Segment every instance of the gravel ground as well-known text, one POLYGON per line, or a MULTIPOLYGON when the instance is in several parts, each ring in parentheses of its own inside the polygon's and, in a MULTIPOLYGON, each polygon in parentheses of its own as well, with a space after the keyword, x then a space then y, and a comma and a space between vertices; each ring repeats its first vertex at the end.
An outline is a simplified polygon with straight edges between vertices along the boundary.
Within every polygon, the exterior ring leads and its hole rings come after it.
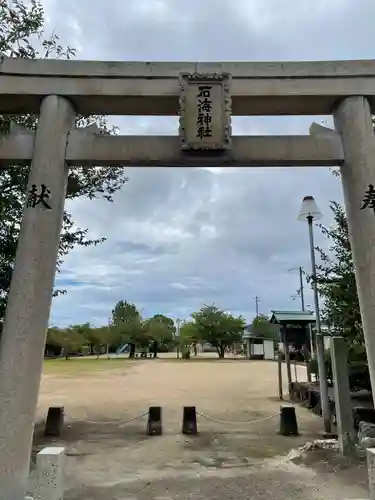
MULTIPOLYGON (((41 426, 37 425, 34 453, 49 444, 64 445, 67 451, 65 500, 190 499, 227 499, 270 498, 320 499, 367 498, 366 473, 363 463, 350 466, 337 462, 330 454, 301 456, 291 451, 319 436, 322 430, 322 420, 307 410, 297 407, 297 413, 301 436, 292 438, 278 435, 278 416, 253 424, 247 422, 265 418, 278 412, 280 404, 277 398, 277 364, 273 362, 236 360, 221 361, 205 360, 186 362, 167 359, 109 363, 110 369, 79 371, 74 373, 75 360, 67 361, 73 367, 55 372, 47 369, 42 381, 37 420, 42 421, 49 406, 64 404, 67 416, 63 435, 57 440, 42 438, 40 432, 41 426), (145 435, 146 417, 127 423, 121 421, 148 410, 149 405, 163 406, 163 436, 149 437, 145 435), (198 422, 199 435, 186 437, 180 433, 183 405, 195 405, 198 411, 217 420, 234 422, 230 424, 220 423, 199 417, 198 422)), ((297 371, 300 381, 305 377, 305 369, 298 365, 297 371)), ((99 366, 106 368, 104 359, 99 366)))

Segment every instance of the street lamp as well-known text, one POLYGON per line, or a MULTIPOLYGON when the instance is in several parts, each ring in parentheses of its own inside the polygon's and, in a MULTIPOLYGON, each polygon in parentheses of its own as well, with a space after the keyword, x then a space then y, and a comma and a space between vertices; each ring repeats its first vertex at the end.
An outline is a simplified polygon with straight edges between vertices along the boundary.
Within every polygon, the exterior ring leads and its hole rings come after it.
POLYGON ((312 274, 312 284, 314 299, 316 322, 316 350, 318 365, 321 403, 324 426, 324 430, 327 434, 331 432, 331 422, 328 395, 328 387, 326 369, 324 355, 324 338, 321 332, 321 327, 319 309, 319 302, 316 275, 316 268, 314 242, 313 227, 313 220, 321 220, 322 214, 312 196, 305 196, 303 200, 300 212, 298 218, 299 221, 308 221, 312 274))

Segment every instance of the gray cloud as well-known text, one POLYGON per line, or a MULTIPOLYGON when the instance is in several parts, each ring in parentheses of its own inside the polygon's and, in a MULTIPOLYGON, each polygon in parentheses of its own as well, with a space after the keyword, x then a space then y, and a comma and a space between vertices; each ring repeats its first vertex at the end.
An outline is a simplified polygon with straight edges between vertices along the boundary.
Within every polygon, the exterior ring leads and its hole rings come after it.
MULTIPOLYGON (((68 286, 69 294, 55 300, 51 321, 60 324, 91 320, 99 324, 106 321, 115 302, 120 299, 134 300, 146 315, 158 312, 183 317, 202 304, 215 302, 221 307, 245 315, 250 321, 254 313, 254 295, 261 296, 261 309, 265 312, 272 308, 297 308, 299 304, 289 299, 299 285, 297 273, 288 273, 289 268, 302 265, 309 270, 308 228, 296 220, 302 197, 313 194, 325 215, 323 222, 330 224, 329 199, 342 200, 340 181, 333 177, 329 169, 276 168, 230 169, 203 169, 139 168, 128 168, 129 183, 116 195, 114 204, 81 200, 69 203, 78 225, 89 228, 92 235, 107 236, 107 241, 100 247, 77 249, 68 256, 58 280, 76 280, 76 286, 68 286)), ((49 30, 56 29, 63 42, 78 47, 78 58, 113 60, 303 60, 367 58, 373 57, 372 34, 375 6, 372 0, 341 0, 306 2, 294 0, 240 0, 233 2, 222 0, 144 0, 72 1, 44 0, 49 30)), ((307 134, 310 123, 330 117, 233 117, 234 134, 307 134)), ((170 117, 112 117, 111 122, 119 126, 123 134, 177 134, 177 119, 170 117)), ((325 244, 318 230, 316 236, 318 243, 325 244)), ((307 289, 307 303, 311 305, 311 294, 307 289)))

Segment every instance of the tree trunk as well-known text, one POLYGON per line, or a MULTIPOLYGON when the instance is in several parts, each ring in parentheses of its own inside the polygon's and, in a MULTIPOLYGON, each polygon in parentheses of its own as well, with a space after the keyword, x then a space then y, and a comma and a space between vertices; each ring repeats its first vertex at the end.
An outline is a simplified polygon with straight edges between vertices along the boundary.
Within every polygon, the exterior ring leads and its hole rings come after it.
POLYGON ((129 354, 129 359, 133 359, 135 356, 135 343, 130 343, 129 354))
POLYGON ((220 359, 224 359, 225 355, 225 345, 221 344, 220 346, 219 357, 220 359))
POLYGON ((197 344, 195 343, 193 344, 194 356, 197 356, 198 352, 197 354, 197 344))
POLYGON ((154 341, 153 346, 153 358, 157 358, 158 352, 158 342, 156 341, 154 341))
POLYGON ((222 344, 217 345, 216 347, 218 354, 219 359, 223 359, 225 356, 225 350, 226 346, 221 343, 222 344))

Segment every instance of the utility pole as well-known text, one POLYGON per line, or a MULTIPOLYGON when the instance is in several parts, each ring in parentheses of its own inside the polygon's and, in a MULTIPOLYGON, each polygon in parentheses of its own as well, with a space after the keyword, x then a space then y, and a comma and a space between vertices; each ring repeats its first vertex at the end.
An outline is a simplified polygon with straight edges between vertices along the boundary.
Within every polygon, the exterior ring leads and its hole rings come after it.
MULTIPOLYGON (((299 293, 301 301, 301 308, 302 312, 305 312, 304 290, 303 277, 303 267, 299 265, 298 270, 299 270, 300 284, 299 290, 297 290, 297 293, 299 293)), ((310 343, 311 355, 312 357, 314 353, 314 349, 312 333, 312 329, 311 322, 308 326, 310 343)), ((304 345, 304 354, 306 361, 307 359, 308 361, 309 357, 308 349, 306 345, 304 345)), ((311 375, 309 366, 307 364, 307 377, 309 382, 311 382, 311 375)), ((293 269, 289 269, 289 271, 291 271, 297 268, 291 268, 293 269)), ((296 381, 297 379, 297 374, 296 376, 296 381)), ((295 367, 296 369, 296 364, 295 367)))
MULTIPOLYGON (((305 311, 304 293, 303 276, 303 267, 301 266, 298 267, 299 272, 300 282, 300 286, 297 292, 300 296, 301 302, 301 307, 302 311, 305 311)), ((297 268, 292 268, 287 271, 290 272, 294 270, 297 270, 297 268)))
POLYGON ((303 270, 302 266, 299 267, 300 281, 300 291, 301 305, 302 311, 305 311, 304 294, 303 275, 303 270))
POLYGON ((255 297, 256 311, 256 317, 258 320, 259 314, 259 298, 260 300, 259 296, 257 296, 255 297))

